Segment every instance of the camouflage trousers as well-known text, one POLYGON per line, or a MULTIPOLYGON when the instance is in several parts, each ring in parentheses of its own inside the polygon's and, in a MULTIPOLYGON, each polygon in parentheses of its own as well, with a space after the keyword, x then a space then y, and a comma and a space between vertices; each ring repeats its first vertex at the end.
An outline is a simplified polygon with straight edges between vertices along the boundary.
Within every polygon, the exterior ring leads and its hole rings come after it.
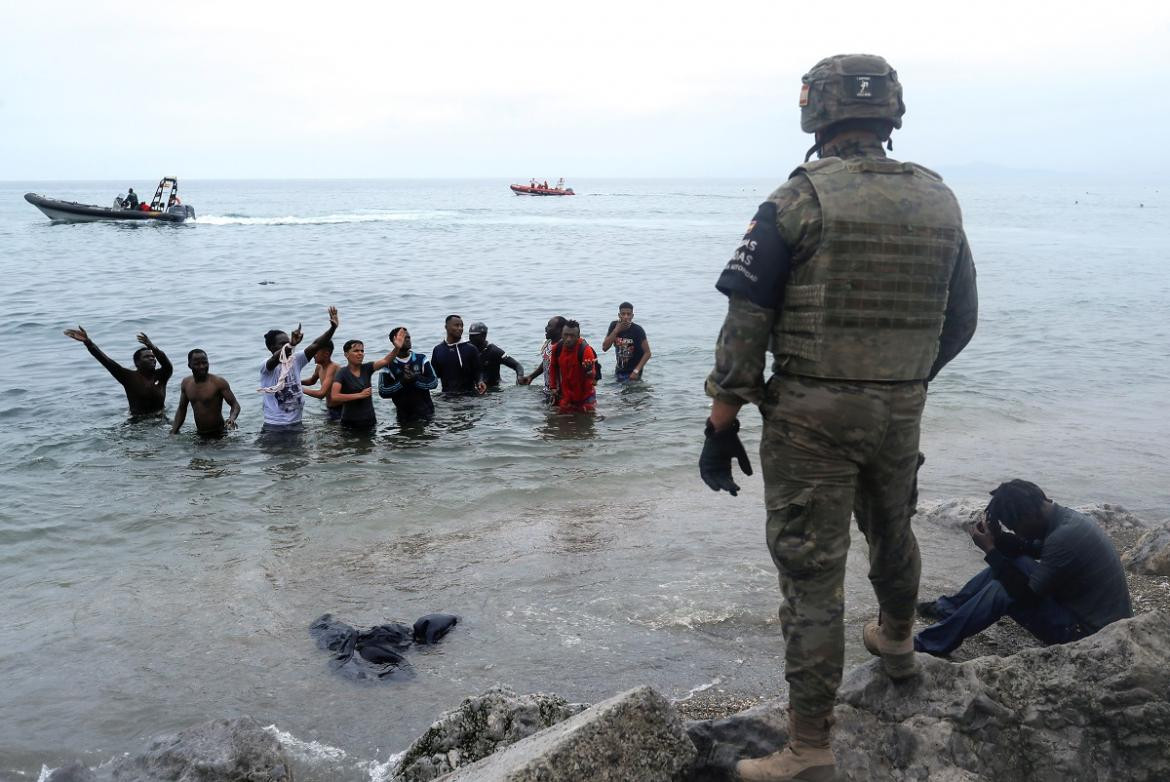
POLYGON ((786 644, 786 678, 790 687, 790 704, 798 714, 813 716, 832 710, 841 678, 844 655, 844 574, 850 539, 850 518, 853 513, 869 547, 869 577, 883 613, 901 618, 914 616, 921 567, 918 548, 910 523, 917 501, 917 470, 919 466, 919 426, 927 392, 922 382, 886 383, 831 381, 777 374, 771 378, 762 410, 764 423, 761 451, 767 513, 766 540, 777 569, 783 600, 778 614, 786 644))

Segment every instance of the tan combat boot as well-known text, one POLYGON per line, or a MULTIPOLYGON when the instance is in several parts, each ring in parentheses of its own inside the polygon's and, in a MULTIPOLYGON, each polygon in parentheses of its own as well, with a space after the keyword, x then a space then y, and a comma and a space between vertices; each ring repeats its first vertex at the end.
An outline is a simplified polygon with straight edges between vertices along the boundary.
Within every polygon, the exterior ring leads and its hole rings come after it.
POLYGON ((890 678, 897 681, 912 678, 918 674, 919 668, 914 652, 913 631, 913 618, 904 619, 895 619, 879 612, 879 620, 868 622, 863 629, 863 642, 866 648, 871 654, 881 657, 883 668, 890 678))
POLYGON ((747 782, 833 782, 836 778, 835 760, 830 743, 830 729, 833 722, 831 712, 815 717, 803 717, 790 709, 788 714, 789 730, 789 743, 783 750, 760 758, 739 761, 736 766, 737 779, 747 782))

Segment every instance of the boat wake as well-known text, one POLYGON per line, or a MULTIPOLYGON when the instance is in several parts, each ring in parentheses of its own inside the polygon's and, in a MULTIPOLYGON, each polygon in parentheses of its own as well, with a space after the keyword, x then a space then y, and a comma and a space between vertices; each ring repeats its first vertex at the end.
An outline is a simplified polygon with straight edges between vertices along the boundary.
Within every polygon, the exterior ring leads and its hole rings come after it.
POLYGON ((223 215, 203 215, 198 218, 198 225, 247 225, 270 226, 295 225, 321 225, 415 221, 443 216, 441 212, 402 211, 391 212, 379 212, 347 213, 312 216, 252 216, 230 213, 223 215))

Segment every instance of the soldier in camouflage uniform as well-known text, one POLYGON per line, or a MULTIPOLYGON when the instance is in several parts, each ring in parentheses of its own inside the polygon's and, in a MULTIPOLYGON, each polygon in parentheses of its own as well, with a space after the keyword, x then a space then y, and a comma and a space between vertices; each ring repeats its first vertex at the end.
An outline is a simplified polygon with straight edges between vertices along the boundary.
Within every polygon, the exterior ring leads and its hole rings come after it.
POLYGON ((713 400, 699 471, 711 489, 738 492, 730 470, 733 457, 748 476, 752 468, 737 435, 739 408, 746 403, 759 405, 764 421, 760 455, 764 469, 767 544, 777 569, 783 600, 779 613, 786 646, 786 678, 790 686, 789 745, 774 755, 739 762, 736 773, 745 780, 817 780, 834 778, 835 766, 829 739, 833 708, 843 666, 843 584, 852 513, 869 546, 869 576, 880 605, 879 620, 866 625, 862 638, 893 679, 916 674, 911 631, 919 583, 920 557, 910 521, 916 507, 920 420, 930 380, 970 342, 978 318, 975 271, 956 199, 937 174, 917 165, 888 159, 883 148, 905 111, 897 75, 883 58, 869 55, 840 55, 820 61, 803 79, 800 102, 802 130, 815 133, 818 161, 802 165, 759 208, 741 244, 716 285, 730 300, 706 389, 713 400), (773 374, 765 385, 763 372, 768 349, 774 354, 773 374))

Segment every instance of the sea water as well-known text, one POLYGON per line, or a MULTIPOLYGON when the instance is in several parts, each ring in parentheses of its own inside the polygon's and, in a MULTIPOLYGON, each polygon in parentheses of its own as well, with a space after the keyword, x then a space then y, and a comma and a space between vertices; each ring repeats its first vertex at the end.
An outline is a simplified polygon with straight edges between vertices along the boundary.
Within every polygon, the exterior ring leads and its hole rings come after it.
MULTIPOLYGON (((0 390, 0 778, 35 779, 39 770, 76 759, 97 765, 157 734, 216 717, 252 714, 281 738, 308 779, 378 779, 388 774, 393 758, 443 710, 496 683, 588 702, 645 682, 678 699, 702 691, 779 694, 784 690, 775 573, 764 545, 760 477, 744 478, 741 496, 713 495, 698 479, 696 465, 708 403, 702 389, 726 303, 712 285, 774 180, 577 181, 575 198, 515 198, 504 181, 183 181, 183 196, 199 217, 189 225, 52 224, 20 197, 27 191, 103 205, 134 182, 0 183, 1 342, 7 355, 0 390), (341 310, 336 340, 364 339, 368 359, 387 351, 389 329, 405 324, 424 353, 441 340, 446 314, 489 324, 489 338, 532 369, 550 315, 579 319, 584 337, 599 348, 622 300, 632 301, 655 354, 640 385, 601 384, 593 419, 550 415, 537 389, 506 385, 482 399, 438 400, 436 421, 422 433, 399 432, 389 401, 375 400, 381 425, 374 437, 352 437, 326 422, 319 402, 307 399, 305 436, 292 446, 260 442, 259 370, 265 330, 303 325, 307 342, 326 328, 329 304, 341 310), (175 362, 166 413, 173 415, 188 349, 202 347, 243 404, 238 433, 202 443, 190 431, 171 437, 165 418, 129 421, 121 387, 62 329, 80 324, 112 358, 128 366, 142 330, 175 362), (463 620, 442 644, 409 652, 413 678, 377 683, 341 680, 306 633, 310 621, 327 611, 360 626, 448 611, 463 620)), ((1116 502, 1154 520, 1170 515, 1167 397, 1170 393, 1170 200, 1157 185, 1003 177, 954 181, 979 272, 980 326, 971 345, 932 385, 924 425, 923 497, 980 496, 1004 478, 1029 477, 1065 503, 1116 502)), ((925 582, 950 586, 979 565, 975 550, 922 526, 925 582)), ((847 583, 849 623, 858 624, 874 610, 858 540, 847 583)), ((759 416, 742 414, 749 452, 759 443, 759 416)), ((850 631, 850 662, 865 656, 850 631)))

